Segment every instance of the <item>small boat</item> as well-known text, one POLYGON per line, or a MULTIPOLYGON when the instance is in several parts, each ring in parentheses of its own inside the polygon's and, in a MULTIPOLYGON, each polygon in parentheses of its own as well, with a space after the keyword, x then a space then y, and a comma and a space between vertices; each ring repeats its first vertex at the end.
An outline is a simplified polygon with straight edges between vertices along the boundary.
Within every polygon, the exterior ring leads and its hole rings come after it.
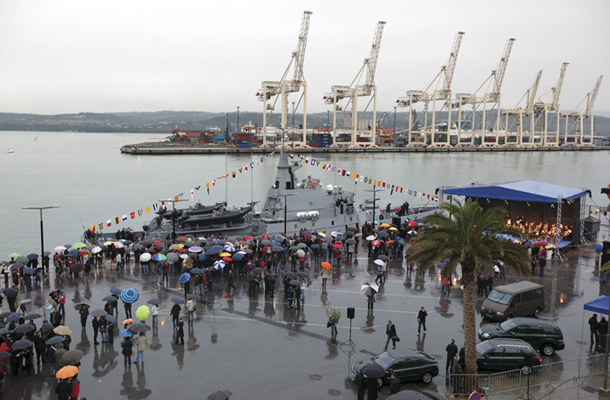
POLYGON ((14 153, 14 150, 12 149, 7 149, 7 153, 14 153))

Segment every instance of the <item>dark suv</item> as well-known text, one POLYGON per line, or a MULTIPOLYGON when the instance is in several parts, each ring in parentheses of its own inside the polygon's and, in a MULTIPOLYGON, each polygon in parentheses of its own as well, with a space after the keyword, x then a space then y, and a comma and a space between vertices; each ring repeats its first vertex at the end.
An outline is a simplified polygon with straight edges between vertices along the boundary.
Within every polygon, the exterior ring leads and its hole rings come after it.
POLYGON ((531 359, 531 366, 539 366, 542 362, 541 358, 531 345, 519 339, 491 339, 480 343, 476 347, 478 368, 484 370, 500 370, 505 371, 519 369, 525 366, 529 366, 529 359, 531 359))
POLYGON ((548 356, 552 356, 556 350, 561 350, 565 348, 562 331, 554 322, 546 320, 533 318, 513 318, 498 324, 489 324, 481 327, 478 334, 481 341, 497 338, 511 338, 524 340, 530 344, 543 355, 548 356))

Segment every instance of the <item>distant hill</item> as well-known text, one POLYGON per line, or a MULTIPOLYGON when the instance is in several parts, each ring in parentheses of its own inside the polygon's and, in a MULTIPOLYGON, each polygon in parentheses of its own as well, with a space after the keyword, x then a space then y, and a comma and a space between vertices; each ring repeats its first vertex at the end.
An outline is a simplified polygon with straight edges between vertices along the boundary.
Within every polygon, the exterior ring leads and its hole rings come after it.
MULTIPOLYGON (((186 131, 205 131, 216 128, 224 131, 227 126, 227 113, 217 113, 194 111, 159 111, 155 112, 93 113, 87 113, 48 115, 4 113, 0 113, 0 131, 65 131, 98 132, 155 133, 170 133, 172 129, 180 129, 186 131)), ((332 124, 332 113, 316 113, 307 115, 307 128, 320 127, 327 127, 332 124)), ((599 116, 595 116, 595 135, 610 136, 610 118, 599 116)), ((242 112, 239 116, 239 125, 255 124, 262 125, 262 114, 258 112, 242 112)), ((394 111, 376 113, 379 124, 386 128, 394 128, 394 111)), ((403 109, 396 113, 396 127, 398 131, 406 129, 408 125, 408 115, 403 109)), ((228 113, 229 130, 233 132, 237 130, 236 112, 228 113)), ((280 117, 277 113, 272 115, 270 124, 276 126, 280 125, 280 117)), ((446 113, 440 113, 437 118, 438 123, 446 121, 446 113)), ((293 124, 295 126, 302 122, 302 115, 296 115, 293 124)), ((549 129, 554 130, 555 122, 550 120, 549 129)), ((488 121, 494 119, 494 113, 487 116, 488 121)), ((369 113, 364 118, 371 119, 373 114, 369 113)), ((561 122, 560 131, 565 130, 561 122)), ((523 126, 528 126, 526 121, 523 126)))

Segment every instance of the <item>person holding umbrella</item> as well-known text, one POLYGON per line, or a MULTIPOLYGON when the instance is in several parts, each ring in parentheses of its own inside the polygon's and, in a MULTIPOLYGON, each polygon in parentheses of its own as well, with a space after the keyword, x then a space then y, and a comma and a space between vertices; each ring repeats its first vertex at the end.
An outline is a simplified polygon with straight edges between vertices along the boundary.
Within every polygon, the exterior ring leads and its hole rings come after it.
POLYGON ((94 315, 92 321, 92 326, 94 334, 94 343, 95 345, 99 344, 98 340, 98 335, 101 323, 97 315, 94 315))
POLYGON ((122 341, 121 344, 121 353, 123 354, 124 358, 124 366, 126 367, 131 364, 131 359, 133 352, 133 342, 132 342, 130 337, 124 337, 123 343, 122 341))
POLYGON ((179 318, 176 324, 175 330, 176 332, 176 339, 175 344, 180 344, 184 345, 184 323, 182 319, 183 318, 179 318))
POLYGON ((172 318, 173 327, 176 328, 176 326, 180 318, 179 317, 181 309, 180 305, 176 303, 175 303, 172 308, 170 312, 170 314, 172 318))
POLYGON ((79 311, 81 323, 82 328, 84 329, 86 328, 86 324, 89 313, 89 308, 87 305, 83 304, 82 303, 79 311))

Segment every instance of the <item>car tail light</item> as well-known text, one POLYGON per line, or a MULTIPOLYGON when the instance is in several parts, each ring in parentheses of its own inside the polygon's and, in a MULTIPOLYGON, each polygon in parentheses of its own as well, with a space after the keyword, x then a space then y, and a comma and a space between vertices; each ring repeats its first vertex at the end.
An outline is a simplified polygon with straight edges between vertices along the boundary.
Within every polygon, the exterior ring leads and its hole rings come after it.
POLYGON ((563 343, 564 339, 562 338, 561 337, 558 341, 561 343, 563 343))
POLYGON ((499 316, 503 317, 504 315, 504 313, 498 312, 496 312, 497 316, 499 316))
POLYGON ((542 363, 542 360, 540 356, 536 356, 534 357, 537 361, 538 360, 539 363, 542 363))

